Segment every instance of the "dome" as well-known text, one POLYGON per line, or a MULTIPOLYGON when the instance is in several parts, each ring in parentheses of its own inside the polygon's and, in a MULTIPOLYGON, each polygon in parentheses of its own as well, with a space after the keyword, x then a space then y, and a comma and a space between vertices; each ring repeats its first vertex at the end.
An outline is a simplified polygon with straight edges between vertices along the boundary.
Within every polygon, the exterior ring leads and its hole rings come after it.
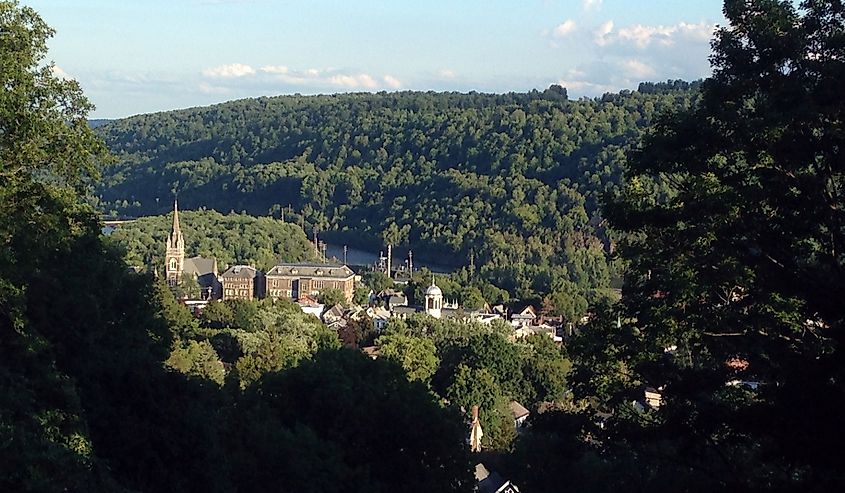
POLYGON ((442 298, 442 293, 441 289, 437 286, 433 284, 427 288, 425 295, 428 296, 441 296, 442 298))

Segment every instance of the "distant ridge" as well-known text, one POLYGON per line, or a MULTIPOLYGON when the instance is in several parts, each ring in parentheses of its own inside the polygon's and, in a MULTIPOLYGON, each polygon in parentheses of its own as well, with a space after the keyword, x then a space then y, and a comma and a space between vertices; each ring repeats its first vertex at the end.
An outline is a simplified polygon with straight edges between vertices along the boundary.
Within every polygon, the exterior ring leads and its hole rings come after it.
POLYGON ((88 123, 91 128, 97 128, 107 124, 115 120, 111 119, 90 119, 89 118, 88 123))

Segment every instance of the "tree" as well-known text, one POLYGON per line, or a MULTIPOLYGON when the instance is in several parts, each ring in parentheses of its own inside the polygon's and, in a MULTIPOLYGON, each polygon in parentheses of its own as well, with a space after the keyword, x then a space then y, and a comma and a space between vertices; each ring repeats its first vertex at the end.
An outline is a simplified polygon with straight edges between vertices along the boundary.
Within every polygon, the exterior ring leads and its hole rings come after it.
MULTIPOLYGON (((465 441, 466 429, 457 414, 441 407, 421 383, 408 381, 397 366, 380 360, 372 361, 358 351, 344 349, 320 352, 313 359, 285 372, 265 376, 245 392, 240 412, 250 416, 265 416, 271 426, 261 426, 269 432, 289 423, 297 423, 299 428, 305 428, 330 447, 314 447, 313 439, 303 440, 309 453, 322 449, 331 457, 329 473, 332 477, 348 468, 351 472, 341 483, 346 485, 355 478, 354 490, 389 491, 405 490, 410 492, 443 491, 470 492, 474 486, 465 441)), ((269 483, 260 488, 249 487, 257 491, 277 491, 285 488, 286 478, 263 471, 255 471, 269 483)), ((301 452, 297 446, 283 445, 283 450, 290 449, 291 457, 279 458, 277 454, 269 455, 272 465, 277 460, 283 468, 301 452)), ((245 438, 256 436, 262 448, 271 451, 275 448, 258 434, 248 433, 245 438)), ((244 474, 244 485, 255 481, 247 469, 238 468, 237 475, 244 474)), ((320 481, 321 473, 309 479, 302 484, 320 481)), ((239 446, 252 451, 252 443, 244 442, 239 446)), ((335 490, 338 484, 328 484, 323 491, 335 490)), ((302 466, 314 468, 313 458, 302 466)))
POLYGON ((471 418, 471 408, 477 404, 480 408, 480 419, 484 433, 482 443, 484 447, 500 451, 508 451, 516 437, 515 424, 508 405, 509 401, 499 385, 495 376, 485 368, 472 368, 462 364, 456 368, 454 381, 447 390, 446 396, 452 404, 462 409, 467 419, 471 418))
POLYGON ((318 299, 320 303, 326 305, 326 307, 331 307, 340 304, 346 304, 346 297, 344 293, 340 290, 335 288, 327 288, 322 290, 321 289, 318 299))
MULTIPOLYGON (((727 0, 724 12, 731 25, 718 30, 713 46, 713 78, 703 82, 700 103, 689 111, 674 114, 657 125, 631 163, 626 187, 606 208, 612 225, 624 234, 621 254, 631 262, 623 298, 627 323, 616 331, 630 333, 623 351, 626 364, 633 373, 632 384, 662 385, 666 403, 651 423, 640 423, 650 437, 679 437, 669 447, 682 455, 688 470, 719 488, 842 488, 845 478, 831 460, 841 446, 829 431, 841 428, 845 394, 840 383, 845 374, 841 355, 845 318, 845 260, 840 251, 845 239, 845 179, 841 162, 845 97, 838 88, 845 73, 845 8, 839 0, 804 1, 798 8, 792 2, 727 0), (758 387, 726 386, 732 380, 762 382, 758 387), (806 408, 794 405, 798 401, 814 403, 806 408)), ((656 439, 641 441, 642 450, 656 451, 656 439)))
POLYGON ((380 350, 380 356, 389 361, 393 361, 400 365, 405 371, 409 380, 415 380, 427 383, 438 368, 439 360, 436 354, 436 347, 431 339, 396 333, 389 333, 377 338, 376 343, 380 350))
POLYGON ((474 310, 481 309, 486 303, 481 292, 478 287, 472 286, 466 286, 461 292, 461 301, 463 307, 469 310, 474 310))

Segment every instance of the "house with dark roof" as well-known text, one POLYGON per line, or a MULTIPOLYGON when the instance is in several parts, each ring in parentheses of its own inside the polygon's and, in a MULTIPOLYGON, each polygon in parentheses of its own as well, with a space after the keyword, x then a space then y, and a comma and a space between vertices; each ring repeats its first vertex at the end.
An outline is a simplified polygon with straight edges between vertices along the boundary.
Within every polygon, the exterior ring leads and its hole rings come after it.
POLYGON ((265 274, 265 291, 267 295, 275 300, 282 298, 296 300, 306 296, 318 296, 322 290, 332 288, 341 291, 345 296, 347 303, 351 302, 354 294, 354 273, 348 266, 330 263, 283 263, 275 266, 265 274))
POLYGON ((252 266, 244 265, 235 265, 226 270, 221 276, 223 295, 223 300, 240 299, 246 300, 256 298, 263 298, 264 283, 263 274, 252 266))

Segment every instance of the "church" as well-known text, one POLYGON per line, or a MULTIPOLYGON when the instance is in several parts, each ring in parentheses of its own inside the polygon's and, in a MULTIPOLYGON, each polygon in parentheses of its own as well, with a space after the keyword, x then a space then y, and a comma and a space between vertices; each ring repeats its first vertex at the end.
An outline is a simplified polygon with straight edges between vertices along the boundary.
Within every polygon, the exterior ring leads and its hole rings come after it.
POLYGON ((166 281, 172 287, 182 283, 186 276, 192 277, 200 287, 200 296, 201 300, 218 299, 222 294, 222 287, 218 277, 218 268, 216 259, 197 256, 185 259, 185 243, 179 220, 178 201, 174 200, 172 231, 168 236, 166 244, 165 265, 166 281))

